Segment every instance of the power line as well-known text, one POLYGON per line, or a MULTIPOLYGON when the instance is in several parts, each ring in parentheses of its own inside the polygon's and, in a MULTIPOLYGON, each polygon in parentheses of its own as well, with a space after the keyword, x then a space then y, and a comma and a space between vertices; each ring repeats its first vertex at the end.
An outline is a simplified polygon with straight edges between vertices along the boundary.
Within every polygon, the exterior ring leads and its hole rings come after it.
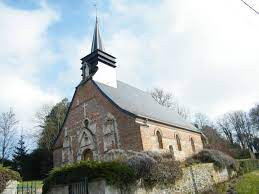
POLYGON ((259 12, 256 10, 251 6, 243 0, 241 0, 242 2, 252 10, 257 14, 259 14, 259 12))

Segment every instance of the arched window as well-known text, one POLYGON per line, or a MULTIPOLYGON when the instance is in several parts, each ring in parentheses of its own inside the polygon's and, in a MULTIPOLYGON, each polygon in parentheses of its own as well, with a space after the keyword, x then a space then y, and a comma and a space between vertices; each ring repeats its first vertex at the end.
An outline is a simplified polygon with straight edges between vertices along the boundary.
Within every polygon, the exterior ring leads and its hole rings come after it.
POLYGON ((176 138, 178 150, 181 151, 182 149, 180 139, 178 135, 176 133, 176 138))
POLYGON ((191 138, 190 141, 191 141, 192 151, 195 152, 195 146, 193 138, 191 138))
POLYGON ((85 149, 82 155, 82 160, 93 160, 93 153, 90 149, 86 149, 86 151, 85 149))
POLYGON ((158 131, 157 130, 156 134, 159 146, 159 149, 163 149, 163 145, 161 133, 158 131))
POLYGON ((84 121, 84 127, 87 128, 89 127, 89 121, 90 120, 86 119, 84 121))

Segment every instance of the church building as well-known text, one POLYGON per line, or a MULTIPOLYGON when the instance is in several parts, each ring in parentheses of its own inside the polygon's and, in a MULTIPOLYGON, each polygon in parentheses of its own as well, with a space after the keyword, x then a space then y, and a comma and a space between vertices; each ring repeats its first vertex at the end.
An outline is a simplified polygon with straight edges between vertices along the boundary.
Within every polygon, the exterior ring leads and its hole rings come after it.
POLYGON ((107 53, 104 49, 99 30, 97 17, 95 26, 92 44, 91 53, 81 59, 82 63, 82 80, 76 88, 62 127, 55 142, 53 154, 54 164, 55 167, 86 159, 102 160, 107 152, 113 149, 131 150, 138 151, 149 151, 170 152, 174 154, 176 160, 182 160, 203 149, 202 134, 199 130, 172 110, 158 104, 149 93, 117 80, 116 75, 116 62, 115 57, 107 53))

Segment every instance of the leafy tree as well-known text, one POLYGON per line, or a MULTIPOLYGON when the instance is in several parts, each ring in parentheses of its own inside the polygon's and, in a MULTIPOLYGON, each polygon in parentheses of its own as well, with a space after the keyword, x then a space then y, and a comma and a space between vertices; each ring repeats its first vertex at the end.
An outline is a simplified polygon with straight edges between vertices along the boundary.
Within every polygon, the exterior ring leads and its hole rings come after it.
POLYGON ((53 162, 52 151, 51 151, 44 149, 36 149, 29 154, 28 155, 24 163, 24 172, 26 172, 23 177, 24 180, 39 180, 45 178, 50 171, 53 167, 53 162))
POLYGON ((27 151, 28 151, 25 146, 24 137, 25 136, 21 135, 19 140, 18 143, 18 144, 15 148, 13 156, 13 161, 14 169, 19 172, 22 176, 23 177, 25 173, 24 170, 24 164, 27 158, 27 151))
POLYGON ((39 148, 44 149, 51 150, 53 147, 54 142, 64 121, 65 116, 69 106, 69 103, 67 98, 66 98, 52 107, 52 108, 46 116, 42 116, 42 113, 37 115, 41 115, 41 121, 40 119, 41 125, 38 126, 42 129, 38 141, 38 144, 39 148))

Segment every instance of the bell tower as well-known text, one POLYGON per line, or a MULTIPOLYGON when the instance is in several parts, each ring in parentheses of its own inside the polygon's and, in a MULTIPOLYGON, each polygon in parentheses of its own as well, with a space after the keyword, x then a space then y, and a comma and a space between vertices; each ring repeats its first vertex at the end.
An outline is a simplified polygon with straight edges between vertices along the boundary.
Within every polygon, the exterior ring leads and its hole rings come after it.
POLYGON ((82 68, 81 66, 82 74, 82 82, 91 79, 113 87, 117 87, 116 68, 116 62, 115 60, 116 58, 109 54, 104 51, 104 48, 100 34, 98 20, 97 16, 96 19, 93 37, 91 51, 91 53, 81 59, 82 63, 82 68))

